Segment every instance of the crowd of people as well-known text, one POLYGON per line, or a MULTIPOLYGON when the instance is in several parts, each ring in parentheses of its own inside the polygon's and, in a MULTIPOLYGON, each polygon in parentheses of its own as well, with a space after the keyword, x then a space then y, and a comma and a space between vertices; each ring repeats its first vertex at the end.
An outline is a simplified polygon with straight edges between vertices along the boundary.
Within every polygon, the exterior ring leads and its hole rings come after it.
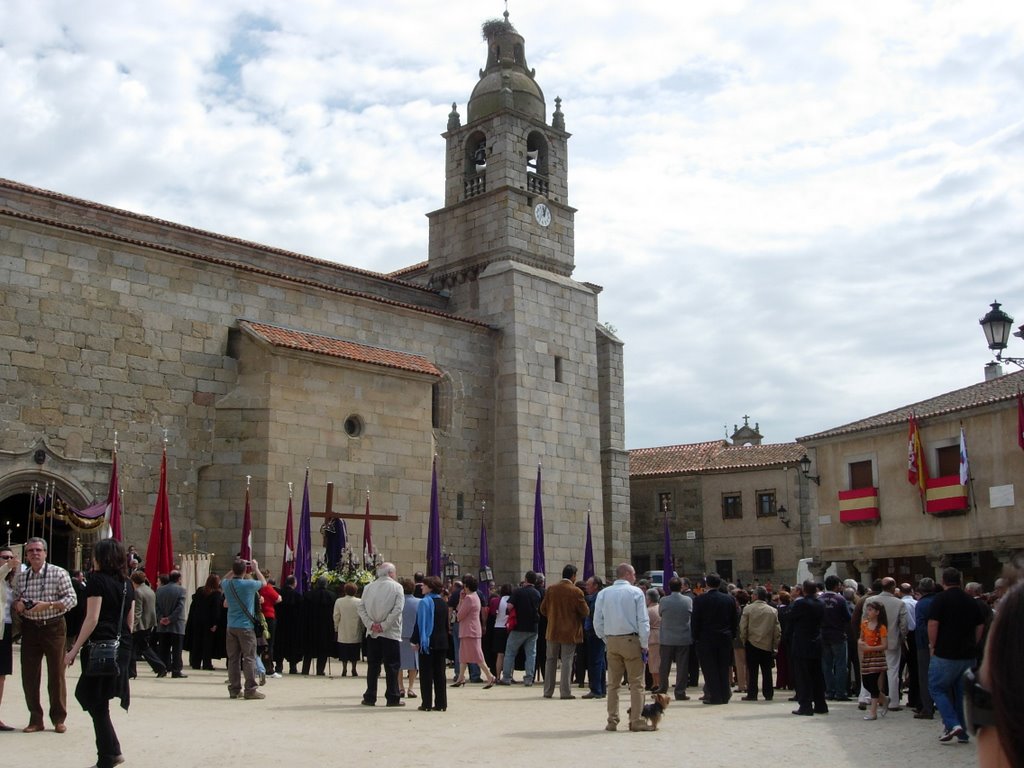
POLYGON ((26 543, 24 567, 10 547, 0 547, 0 602, 5 612, 0 643, 0 701, 10 673, 15 619, 20 630, 22 681, 29 718, 26 734, 46 730, 40 687, 43 662, 47 667, 48 717, 56 732, 65 733, 67 710, 64 670, 80 656, 83 667, 74 696, 94 722, 98 767, 117 765, 124 760, 109 714, 109 701, 130 704, 129 683, 144 661, 157 677, 185 678, 184 656, 193 670, 216 670, 215 661, 225 660, 229 698, 262 699, 267 676, 327 674, 336 659, 342 676, 358 677, 365 662, 364 706, 376 706, 382 671, 385 707, 400 707, 418 698, 420 711, 446 711, 449 689, 479 682, 485 688, 543 681, 543 698, 575 699, 573 685, 588 688, 582 699, 606 699, 608 731, 619 729, 621 687, 629 688, 629 731, 654 730, 645 692, 659 694, 659 701, 699 699, 707 706, 728 705, 736 692, 743 701, 772 700, 780 689, 787 692, 798 716, 827 715, 831 702, 856 702, 868 722, 907 708, 918 719, 942 719, 940 742, 957 745, 977 735, 982 766, 1024 765, 1024 743, 1015 724, 1024 713, 1021 621, 1024 580, 999 579, 990 595, 977 583, 962 584, 960 571, 946 567, 938 584, 931 578, 900 584, 888 576, 867 586, 833 577, 775 589, 768 583, 744 589, 710 573, 695 584, 677 576, 661 589, 639 580, 629 563, 620 564, 610 585, 597 575, 578 582, 576 566, 566 565, 558 582, 547 586, 543 575, 528 570, 520 584, 480 584, 471 576, 445 584, 436 575, 398 579, 394 564, 381 564, 374 581, 362 587, 319 580, 301 595, 292 576, 279 586, 262 574, 256 561, 236 560, 227 575, 211 575, 189 602, 177 571, 162 576, 153 590, 135 553, 112 539, 96 543, 90 573, 72 573, 47 562, 46 541, 35 538, 26 543), (118 640, 119 675, 98 678, 87 671, 93 644, 118 640))

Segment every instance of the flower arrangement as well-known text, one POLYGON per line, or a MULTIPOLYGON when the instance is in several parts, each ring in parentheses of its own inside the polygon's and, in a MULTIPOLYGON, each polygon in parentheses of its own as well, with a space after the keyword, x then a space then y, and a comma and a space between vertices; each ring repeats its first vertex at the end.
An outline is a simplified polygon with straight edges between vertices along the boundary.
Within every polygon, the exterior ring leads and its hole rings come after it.
POLYGON ((372 582, 375 578, 374 573, 362 567, 344 563, 339 563, 338 569, 330 569, 326 563, 318 563, 312 572, 311 577, 314 583, 321 577, 326 578, 329 586, 333 588, 339 587, 346 583, 351 582, 360 588, 372 582))

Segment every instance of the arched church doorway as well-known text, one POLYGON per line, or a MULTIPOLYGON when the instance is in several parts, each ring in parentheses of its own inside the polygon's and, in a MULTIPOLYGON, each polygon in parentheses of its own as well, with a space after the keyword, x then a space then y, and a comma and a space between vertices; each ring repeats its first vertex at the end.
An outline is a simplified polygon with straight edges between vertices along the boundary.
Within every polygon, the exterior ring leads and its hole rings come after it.
POLYGON ((6 544, 21 545, 30 537, 41 537, 47 542, 48 561, 70 570, 81 567, 84 552, 86 556, 103 527, 105 517, 87 518, 79 514, 88 507, 87 499, 75 486, 61 479, 45 473, 23 473, 0 479, 0 537, 6 544))

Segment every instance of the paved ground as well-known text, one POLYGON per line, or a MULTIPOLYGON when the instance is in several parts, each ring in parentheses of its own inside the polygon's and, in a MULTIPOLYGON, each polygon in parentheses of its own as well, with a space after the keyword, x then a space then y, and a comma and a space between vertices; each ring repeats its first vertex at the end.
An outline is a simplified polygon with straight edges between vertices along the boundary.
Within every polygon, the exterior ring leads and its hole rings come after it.
MULTIPOLYGON (((417 712, 415 700, 406 708, 360 707, 365 679, 291 676, 267 681, 264 701, 228 700, 225 671, 188 671, 188 680, 158 679, 140 669, 130 713, 117 709, 114 718, 128 766, 163 768, 170 766, 337 766, 356 760, 363 764, 445 766, 620 766, 624 765, 724 767, 797 766, 837 768, 964 768, 976 765, 975 745, 939 744, 940 721, 915 721, 907 710, 875 722, 864 722, 855 704, 835 704, 830 716, 794 717, 784 695, 772 703, 734 701, 727 706, 707 707, 696 701, 672 703, 657 733, 605 732, 605 701, 542 699, 540 686, 498 687, 485 691, 478 684, 450 690, 448 712, 417 712)), ((91 765, 95 759, 90 719, 72 702, 67 733, 0 733, 0 755, 17 763, 31 755, 38 765, 56 768, 91 765)), ((14 676, 8 677, 0 719, 19 728, 27 724, 16 652, 14 676)), ((70 689, 77 679, 77 664, 69 674, 70 689)))

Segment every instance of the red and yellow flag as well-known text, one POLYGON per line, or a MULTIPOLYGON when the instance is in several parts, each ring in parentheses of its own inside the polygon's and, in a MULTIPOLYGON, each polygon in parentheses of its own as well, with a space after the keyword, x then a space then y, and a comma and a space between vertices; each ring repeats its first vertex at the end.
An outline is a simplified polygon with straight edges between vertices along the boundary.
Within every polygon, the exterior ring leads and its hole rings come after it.
POLYGON ((915 416, 911 414, 909 418, 908 457, 908 483, 917 486, 920 496, 925 498, 928 476, 919 431, 915 416))

